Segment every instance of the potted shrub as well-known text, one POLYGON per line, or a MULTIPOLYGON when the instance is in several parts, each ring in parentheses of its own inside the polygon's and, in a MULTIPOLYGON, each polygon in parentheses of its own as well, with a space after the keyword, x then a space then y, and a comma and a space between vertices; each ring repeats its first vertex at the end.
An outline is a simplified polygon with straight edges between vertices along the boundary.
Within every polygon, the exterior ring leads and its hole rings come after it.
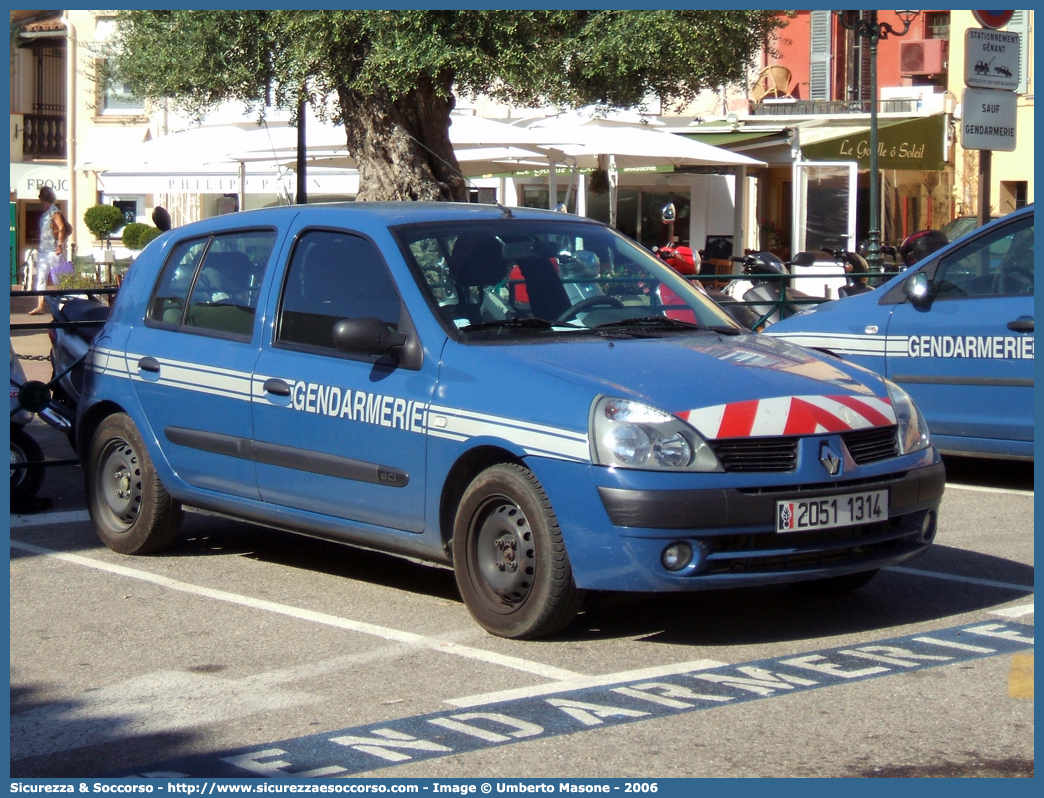
POLYGON ((107 248, 111 248, 111 235, 124 224, 124 217, 121 211, 113 205, 98 204, 87 209, 84 215, 84 222, 89 231, 98 239, 104 241, 107 248))
POLYGON ((123 229, 122 238, 124 246, 130 250, 140 251, 152 240, 161 234, 162 230, 154 226, 133 222, 127 224, 123 229))

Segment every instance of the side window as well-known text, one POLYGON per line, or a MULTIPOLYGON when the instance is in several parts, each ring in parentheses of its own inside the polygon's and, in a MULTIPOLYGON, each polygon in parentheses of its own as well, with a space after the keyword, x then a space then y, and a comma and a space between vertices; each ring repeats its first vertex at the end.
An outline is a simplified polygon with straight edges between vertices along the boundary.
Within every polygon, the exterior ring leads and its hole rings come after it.
POLYGON ((398 327, 401 303, 393 282, 377 249, 371 242, 350 234, 328 231, 309 231, 302 235, 295 246, 283 291, 276 340, 281 343, 333 350, 333 329, 337 321, 347 318, 373 317, 382 320, 392 331, 398 327))
POLYGON ((189 289, 197 268, 210 238, 183 241, 176 246, 169 257, 151 299, 147 318, 153 321, 181 325, 189 289))
POLYGON ((1020 294, 1033 294, 1034 276, 1033 265, 1034 243, 1034 218, 1030 216, 1020 221, 1003 227, 989 235, 977 239, 941 261, 933 281, 938 292, 937 299, 942 300, 1020 294))
POLYGON ((275 241, 275 233, 271 231, 244 231, 214 237, 205 255, 193 287, 188 310, 184 322, 186 326, 206 329, 250 338, 262 281, 275 241))
POLYGON ((253 230, 184 241, 174 248, 162 272, 149 304, 148 317, 150 321, 211 331, 247 339, 251 336, 261 283, 274 246, 276 233, 269 230, 253 230))

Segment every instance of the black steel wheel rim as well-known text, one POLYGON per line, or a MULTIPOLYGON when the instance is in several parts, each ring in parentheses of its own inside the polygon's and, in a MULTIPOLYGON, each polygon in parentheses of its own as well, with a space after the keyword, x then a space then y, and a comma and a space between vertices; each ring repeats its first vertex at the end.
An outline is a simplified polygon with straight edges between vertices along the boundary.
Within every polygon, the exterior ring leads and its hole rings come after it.
POLYGON ((490 498, 476 513, 472 526, 470 559, 481 590, 493 603, 510 610, 524 603, 532 591, 536 569, 534 535, 528 519, 518 504, 506 497, 490 498))
POLYGON ((121 439, 113 439, 107 443, 99 460, 97 486, 97 491, 101 507, 108 511, 112 519, 116 524, 128 529, 137 518, 142 498, 142 479, 140 458, 128 442, 121 439))

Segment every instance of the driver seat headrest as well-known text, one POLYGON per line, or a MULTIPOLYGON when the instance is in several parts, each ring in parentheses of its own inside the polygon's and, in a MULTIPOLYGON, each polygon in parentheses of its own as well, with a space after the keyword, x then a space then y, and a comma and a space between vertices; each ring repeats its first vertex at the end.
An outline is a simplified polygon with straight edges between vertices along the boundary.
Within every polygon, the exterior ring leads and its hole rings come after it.
POLYGON ((454 283, 463 287, 495 285, 506 279, 511 264, 503 257, 503 243, 491 233, 462 233, 456 240, 449 262, 449 276, 454 283))

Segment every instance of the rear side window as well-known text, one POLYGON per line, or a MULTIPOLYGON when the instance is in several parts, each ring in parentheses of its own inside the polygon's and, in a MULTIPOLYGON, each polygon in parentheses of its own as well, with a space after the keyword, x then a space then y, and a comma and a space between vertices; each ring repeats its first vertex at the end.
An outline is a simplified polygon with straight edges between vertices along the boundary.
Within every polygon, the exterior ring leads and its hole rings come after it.
POLYGON ((400 299, 390 275, 375 245, 359 236, 333 231, 307 231, 297 242, 289 267, 280 308, 277 342, 334 351, 333 330, 338 320, 349 318, 378 318, 392 330, 397 330, 400 314, 400 299))
POLYGON ((156 322, 181 325, 189 289, 210 239, 209 238, 185 241, 177 245, 169 257, 151 299, 147 318, 156 322))
POLYGON ((164 269, 149 307, 149 319, 157 322, 221 334, 229 337, 250 339, 264 274, 275 243, 275 232, 268 230, 241 231, 183 242, 174 249, 164 269))

